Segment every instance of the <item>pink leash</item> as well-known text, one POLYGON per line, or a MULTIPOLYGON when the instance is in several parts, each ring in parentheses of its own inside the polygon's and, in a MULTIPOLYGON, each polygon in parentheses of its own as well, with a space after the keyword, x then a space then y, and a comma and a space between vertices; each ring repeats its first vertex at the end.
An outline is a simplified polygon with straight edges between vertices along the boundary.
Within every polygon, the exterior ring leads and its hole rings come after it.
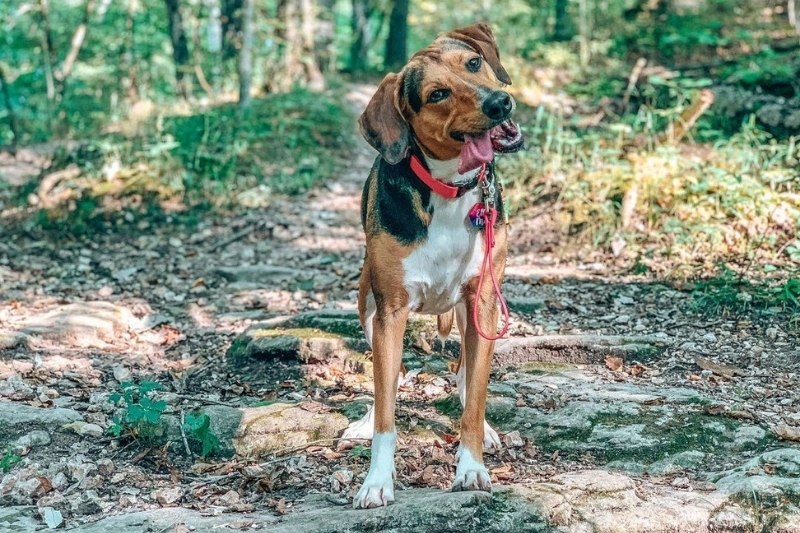
POLYGON ((481 169, 479 180, 484 191, 484 209, 482 215, 484 222, 485 239, 484 256, 479 278, 476 296, 473 303, 473 322, 477 332, 483 338, 490 341, 494 341, 503 337, 508 331, 510 319, 508 307, 492 267, 492 256, 495 243, 494 230, 498 215, 497 211, 494 205, 494 185, 486 183, 486 164, 484 163, 481 169), (487 268, 489 272, 495 294, 500 304, 504 322, 503 329, 495 336, 490 336, 481 329, 478 318, 478 309, 481 290, 487 268), (486 193, 491 188, 491 194, 486 193))

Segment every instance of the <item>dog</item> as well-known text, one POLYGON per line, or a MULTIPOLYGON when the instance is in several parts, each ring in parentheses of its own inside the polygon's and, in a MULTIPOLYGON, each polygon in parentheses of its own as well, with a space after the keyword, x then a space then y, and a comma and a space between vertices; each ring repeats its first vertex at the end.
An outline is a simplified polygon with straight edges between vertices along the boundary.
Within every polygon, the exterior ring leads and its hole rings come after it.
POLYGON ((343 438, 372 438, 371 464, 366 477, 353 502, 354 508, 379 507, 394 501, 395 406, 406 325, 410 311, 436 315, 439 335, 446 338, 455 318, 462 342, 457 374, 458 391, 463 410, 460 441, 453 490, 491 490, 490 476, 483 462, 484 447, 500 446, 497 433, 485 422, 485 401, 499 318, 498 301, 508 317, 499 287, 504 273, 507 251, 507 232, 503 217, 502 191, 494 179, 494 154, 519 150, 524 143, 519 128, 510 118, 516 104, 510 94, 502 89, 512 81, 500 61, 498 48, 490 26, 480 23, 439 35, 429 46, 416 53, 399 72, 386 75, 359 120, 360 131, 368 143, 379 152, 362 192, 361 221, 366 237, 366 253, 359 284, 358 307, 362 328, 372 349, 375 403, 366 416, 343 433, 343 438))

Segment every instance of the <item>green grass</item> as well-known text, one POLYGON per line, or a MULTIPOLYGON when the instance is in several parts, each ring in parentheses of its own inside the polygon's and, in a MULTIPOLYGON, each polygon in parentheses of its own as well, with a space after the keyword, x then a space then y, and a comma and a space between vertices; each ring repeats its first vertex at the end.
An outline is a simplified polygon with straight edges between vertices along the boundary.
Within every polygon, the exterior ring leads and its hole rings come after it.
POLYGON ((752 281, 728 268, 724 268, 718 277, 697 281, 693 290, 693 309, 707 315, 740 316, 749 313, 767 316, 781 314, 788 314, 792 324, 796 324, 800 314, 800 277, 790 277, 782 281, 764 282, 752 281))
POLYGON ((337 92, 316 93, 300 89, 290 93, 255 99, 249 112, 240 117, 234 104, 226 104, 204 110, 192 108, 189 114, 170 114, 156 108, 136 125, 137 133, 134 137, 118 134, 104 135, 81 144, 78 148, 58 153, 48 173, 74 166, 79 173, 59 183, 59 190, 66 191, 57 203, 46 208, 28 204, 30 196, 38 193, 38 182, 32 182, 16 191, 16 202, 22 209, 16 221, 31 229, 78 235, 106 230, 117 225, 146 218, 161 222, 194 222, 198 211, 268 207, 279 196, 302 193, 320 181, 330 179, 343 168, 353 141, 352 117, 337 92))

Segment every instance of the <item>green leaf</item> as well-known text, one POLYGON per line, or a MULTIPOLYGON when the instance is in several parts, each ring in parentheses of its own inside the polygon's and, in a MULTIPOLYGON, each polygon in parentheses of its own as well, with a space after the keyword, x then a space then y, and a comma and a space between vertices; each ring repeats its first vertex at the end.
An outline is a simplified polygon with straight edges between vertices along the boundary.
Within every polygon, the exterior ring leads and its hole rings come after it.
POLYGON ((141 405, 133 404, 128 406, 126 414, 126 421, 130 423, 135 424, 141 422, 145 417, 145 409, 141 405))
POLYGON ((157 382, 149 381, 143 381, 139 386, 139 391, 143 395, 156 390, 161 390, 162 388, 161 384, 157 382))

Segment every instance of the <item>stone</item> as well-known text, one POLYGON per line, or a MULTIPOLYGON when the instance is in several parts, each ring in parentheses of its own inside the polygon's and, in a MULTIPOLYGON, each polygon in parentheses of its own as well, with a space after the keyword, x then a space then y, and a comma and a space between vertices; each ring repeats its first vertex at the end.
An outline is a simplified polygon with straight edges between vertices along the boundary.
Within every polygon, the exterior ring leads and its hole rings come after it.
POLYGON ((59 305, 27 318, 22 324, 22 331, 29 336, 29 344, 39 345, 44 340, 80 348, 104 348, 113 343, 122 333, 141 331, 145 329, 143 323, 128 308, 104 301, 88 301, 59 305))
POLYGON ((41 523, 36 515, 37 511, 35 507, 27 505, 13 505, 5 506, 0 503, 0 531, 11 533, 27 533, 41 529, 41 523))
POLYGON ((59 527, 64 521, 62 513, 52 507, 44 507, 39 509, 42 518, 49 529, 55 529, 59 527))
POLYGON ((654 462, 646 468, 646 471, 652 475, 661 475, 661 476, 673 474, 697 468, 702 464, 706 457, 706 453, 696 450, 688 450, 680 453, 670 455, 664 458, 654 462))
POLYGON ((85 421, 76 421, 69 424, 64 425, 63 429, 72 431, 82 436, 89 436, 98 438, 102 436, 104 432, 103 428, 97 424, 84 422, 85 421))
POLYGON ((33 448, 48 445, 51 443, 51 438, 49 433, 44 430, 34 430, 17 439, 12 446, 15 453, 22 454, 22 452, 27 451, 33 448))
POLYGON ((301 446, 316 440, 335 438, 348 424, 348 418, 340 413, 331 411, 327 412, 320 411, 314 402, 303 404, 276 403, 268 406, 242 409, 242 418, 233 443, 235 449, 238 454, 248 457, 256 456, 292 447, 301 446))
MULTIPOLYGON (((244 265, 233 267, 220 267, 216 269, 216 273, 229 282, 246 282, 271 285, 278 281, 291 281, 303 276, 304 272, 295 268, 271 265, 244 265)), ((305 273, 313 277, 313 273, 305 273)))
POLYGON ((542 515, 548 518, 555 531, 604 533, 663 532, 685 533, 708 530, 707 525, 720 499, 708 498, 689 492, 649 485, 646 492, 640 492, 635 484, 629 477, 600 470, 588 470, 555 476, 548 481, 517 489, 542 515))
POLYGON ((759 426, 751 425, 743 425, 736 429, 733 435, 733 441, 730 447, 735 450, 749 450, 757 448, 761 444, 767 436, 767 431, 759 426))
POLYGON ((157 490, 152 493, 152 498, 156 500, 160 504, 165 506, 177 504, 182 498, 184 494, 183 488, 179 487, 168 487, 166 488, 162 488, 157 490))
POLYGON ((31 386, 24 382, 19 374, 13 372, 9 377, 2 381, 0 381, 0 396, 16 401, 23 401, 30 400, 36 397, 35 390, 31 386))
POLYGON ((524 441, 517 429, 506 434, 502 438, 503 444, 507 447, 520 447, 524 446, 524 441))
POLYGON ((60 427, 71 422, 84 419, 80 413, 72 409, 66 408, 39 408, 20 403, 0 401, 0 437, 12 435, 19 432, 29 432, 33 428, 42 427, 51 429, 60 427))

